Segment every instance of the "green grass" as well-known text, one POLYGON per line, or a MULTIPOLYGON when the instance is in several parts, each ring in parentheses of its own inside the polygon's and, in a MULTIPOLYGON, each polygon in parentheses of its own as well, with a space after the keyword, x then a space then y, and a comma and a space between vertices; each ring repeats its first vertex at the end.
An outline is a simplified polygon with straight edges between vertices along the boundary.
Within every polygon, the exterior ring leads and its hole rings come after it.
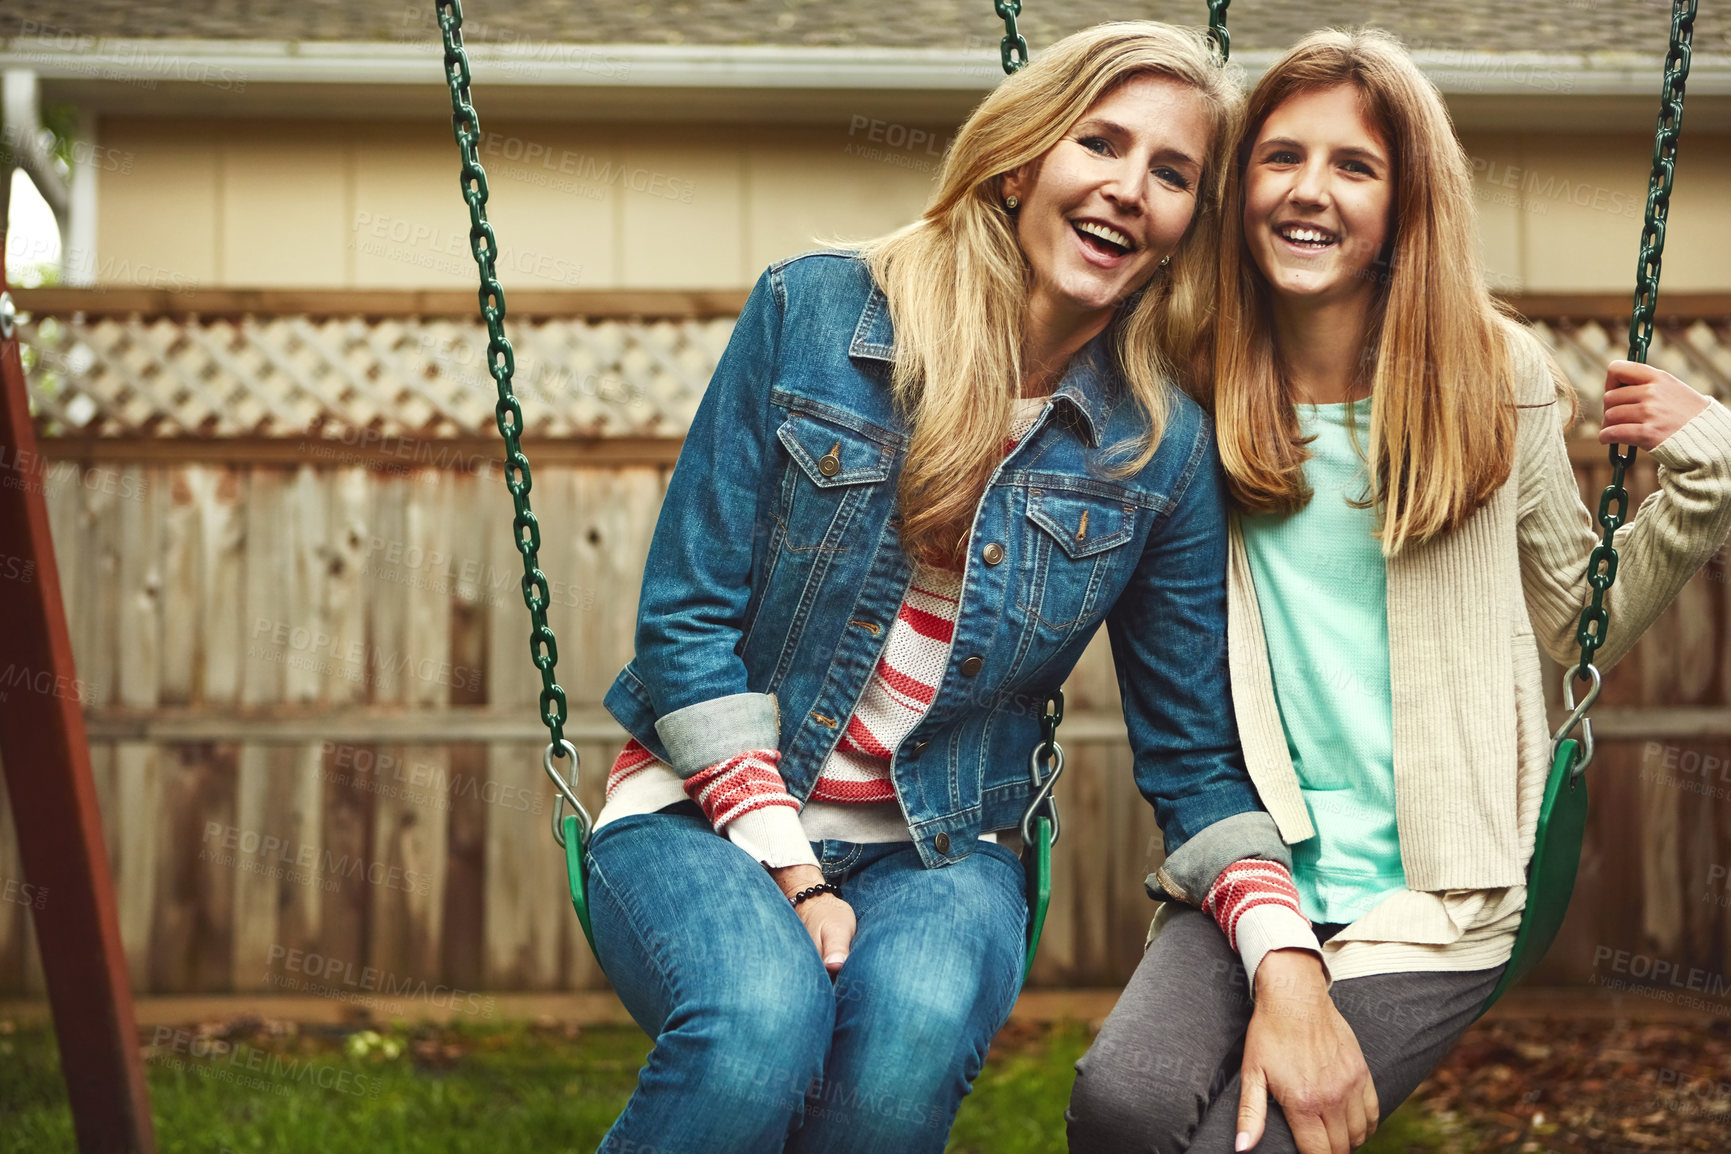
MULTIPOLYGON (((185 1032, 169 1035, 151 1051, 146 1064, 161 1154, 349 1154, 443 1154, 591 1152, 627 1100, 649 1040, 631 1027, 572 1028, 510 1025, 393 1028, 375 1033, 316 1029, 230 1032, 223 1052, 185 1032)), ((958 1117, 949 1148, 953 1154, 1047 1154, 1064 1151, 1063 1118, 1073 1063, 1089 1044, 1085 1027, 1069 1024, 1001 1040, 958 1117)), ((0 1154, 50 1154, 75 1148, 52 1032, 33 1027, 0 1038, 0 1154)), ((1459 1149, 1440 1126, 1408 1106, 1391 1117, 1365 1151, 1380 1154, 1459 1149)))

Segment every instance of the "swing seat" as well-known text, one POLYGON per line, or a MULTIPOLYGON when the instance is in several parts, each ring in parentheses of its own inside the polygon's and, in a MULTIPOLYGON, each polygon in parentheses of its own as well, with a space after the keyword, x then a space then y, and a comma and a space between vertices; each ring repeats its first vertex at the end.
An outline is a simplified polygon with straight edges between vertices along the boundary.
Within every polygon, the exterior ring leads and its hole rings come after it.
POLYGON ((1034 819, 1033 840, 1023 848, 1022 861, 1025 873, 1028 910, 1028 926, 1023 981, 1025 985, 1035 958, 1051 898, 1051 863, 1054 827, 1050 817, 1042 815, 1034 819))
POLYGON ((1584 774, 1576 771, 1582 748, 1572 737, 1559 743, 1553 760, 1539 817, 1533 854, 1527 869, 1527 900, 1513 950, 1502 977, 1479 1011, 1480 1016, 1536 966, 1552 945, 1565 918, 1577 876, 1588 814, 1588 794, 1584 774))
POLYGON ((590 920, 584 866, 585 847, 578 816, 574 814, 566 814, 562 820, 563 843, 568 875, 568 881, 572 903, 592 955, 598 958, 590 920))

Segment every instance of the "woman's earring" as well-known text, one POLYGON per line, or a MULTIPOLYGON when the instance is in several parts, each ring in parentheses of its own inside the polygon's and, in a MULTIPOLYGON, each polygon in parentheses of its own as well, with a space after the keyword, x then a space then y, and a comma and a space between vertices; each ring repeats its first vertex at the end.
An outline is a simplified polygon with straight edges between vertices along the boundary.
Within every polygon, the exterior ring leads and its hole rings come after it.
POLYGON ((1005 207, 1009 210, 1016 210, 1019 206, 1019 200, 1015 195, 1006 196, 1005 203, 1005 207))
POLYGON ((1160 261, 1157 267, 1163 269, 1169 267, 1171 263, 1171 256, 1167 255, 1160 261))

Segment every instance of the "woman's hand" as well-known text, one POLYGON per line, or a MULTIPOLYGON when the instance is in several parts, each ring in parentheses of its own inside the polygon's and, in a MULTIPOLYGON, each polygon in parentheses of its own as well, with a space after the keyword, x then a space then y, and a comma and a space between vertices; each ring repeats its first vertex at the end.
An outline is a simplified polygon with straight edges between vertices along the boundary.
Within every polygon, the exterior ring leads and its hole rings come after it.
MULTIPOLYGON (((827 970, 832 976, 840 970, 848 955, 856 927, 855 916, 850 906, 836 895, 824 893, 805 900, 796 907, 796 912, 810 935, 827 970)), ((784 894, 790 897, 804 889, 821 883, 825 880, 820 869, 814 866, 800 865, 771 870, 772 875, 784 894)))
POLYGON ((1709 398, 1667 372, 1634 361, 1616 360, 1609 364, 1604 395, 1603 426, 1598 439, 1603 444, 1626 444, 1650 451, 1710 404, 1709 398))
POLYGON ((1379 1121, 1379 1105, 1371 1077, 1354 1034, 1329 998, 1320 960, 1308 951, 1278 950, 1266 955, 1256 971, 1256 1004, 1247 1033, 1243 1060, 1237 1150, 1252 1150, 1263 1135, 1269 1092, 1281 1105, 1300 1154, 1347 1154, 1367 1140, 1379 1121))

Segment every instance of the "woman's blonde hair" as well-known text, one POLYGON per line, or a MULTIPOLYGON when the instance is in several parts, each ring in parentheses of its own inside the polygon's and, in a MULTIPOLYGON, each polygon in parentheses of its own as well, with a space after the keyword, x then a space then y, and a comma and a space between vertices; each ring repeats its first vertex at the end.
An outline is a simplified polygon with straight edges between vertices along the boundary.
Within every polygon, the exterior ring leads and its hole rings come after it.
POLYGON ((1111 325, 1110 346, 1134 402, 1147 414, 1147 434, 1111 448, 1126 457, 1110 471, 1125 474, 1145 465, 1158 443, 1166 416, 1165 375, 1185 376, 1203 351, 1219 237, 1220 179, 1243 97, 1198 32, 1153 22, 1118 22, 1099 25, 1061 39, 1003 82, 974 109, 945 154, 933 197, 919 221, 861 246, 873 276, 887 297, 896 336, 891 389, 914 430, 898 490, 902 546, 912 558, 951 565, 966 547, 977 503, 998 461, 1022 374, 1023 317, 1031 274, 1000 186, 1006 173, 1040 160, 1103 96, 1138 76, 1167 77, 1193 88, 1202 101, 1212 132, 1191 227, 1165 269, 1122 304, 1111 325))
POLYGON ((1438 93, 1394 38, 1378 30, 1326 31, 1307 36, 1269 69, 1250 96, 1235 161, 1227 174, 1211 389, 1203 397, 1216 416, 1219 447, 1234 501, 1249 512, 1293 512, 1312 497, 1302 467, 1310 455, 1300 431, 1290 387, 1274 349, 1270 294, 1245 242, 1243 221, 1248 160, 1258 134, 1271 113, 1293 96, 1345 84, 1356 88, 1365 117, 1391 154, 1394 203, 1391 243, 1370 267, 1378 292, 1359 372, 1373 397, 1367 459, 1383 552, 1392 557, 1404 544, 1458 529, 1509 478, 1517 420, 1506 346, 1507 324, 1485 286, 1467 158, 1438 93))

